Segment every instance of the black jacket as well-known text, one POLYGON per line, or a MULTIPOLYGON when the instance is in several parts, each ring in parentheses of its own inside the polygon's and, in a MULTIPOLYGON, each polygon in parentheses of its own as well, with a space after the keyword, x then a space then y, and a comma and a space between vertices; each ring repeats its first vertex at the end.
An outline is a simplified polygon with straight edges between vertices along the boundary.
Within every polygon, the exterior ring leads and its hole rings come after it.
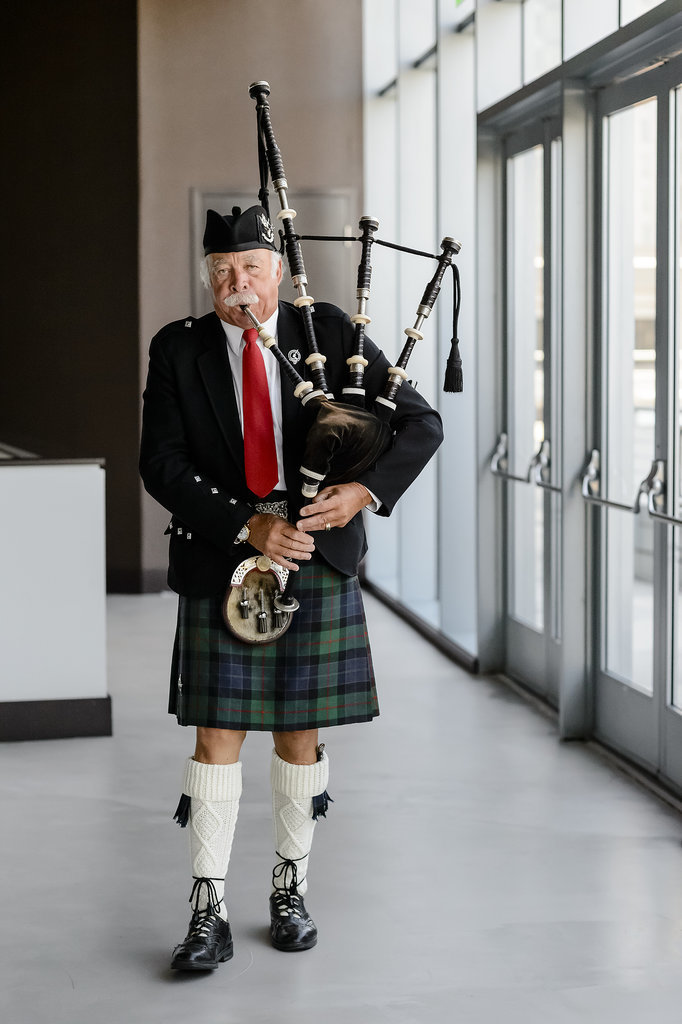
MULTIPOLYGON (((199 318, 188 318, 167 325, 152 339, 144 401, 140 470, 146 490, 172 514, 168 582, 173 590, 187 596, 206 596, 223 593, 238 562, 255 552, 249 545, 233 543, 240 529, 253 514, 256 498, 245 485, 243 439, 226 346, 226 336, 216 313, 199 318)), ((427 463, 443 439, 440 417, 408 383, 399 388, 398 407, 392 418, 393 443, 372 468, 357 477, 382 501, 381 515, 389 515, 397 501, 427 463)), ((352 353, 353 328, 346 314, 332 305, 317 302, 314 317, 318 347, 327 357, 325 370, 330 390, 339 397, 346 378, 346 357, 352 353)), ((296 513, 302 504, 299 469, 305 444, 309 416, 282 373, 284 467, 290 509, 296 513)), ((367 548, 361 513, 344 528, 315 533, 316 549, 328 563, 347 575, 354 575, 367 548)), ((298 348, 304 360, 307 350, 300 315, 292 304, 279 302, 278 344, 285 353, 298 348)), ((370 361, 365 373, 367 393, 373 397, 383 389, 388 361, 376 346, 366 339, 364 356, 370 361)))

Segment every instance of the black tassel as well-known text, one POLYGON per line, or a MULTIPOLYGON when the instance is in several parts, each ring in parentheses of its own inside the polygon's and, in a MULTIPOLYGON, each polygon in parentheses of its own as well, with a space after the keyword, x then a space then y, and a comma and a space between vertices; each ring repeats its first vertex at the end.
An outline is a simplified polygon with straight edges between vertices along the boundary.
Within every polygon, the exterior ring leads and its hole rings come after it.
POLYGON ((451 344, 451 350, 447 361, 443 387, 443 391, 447 393, 461 393, 463 389, 462 363, 459 351, 458 339, 452 339, 451 344))
POLYGON ((312 811, 312 819, 317 821, 318 817, 326 817, 326 812, 328 809, 330 802, 334 802, 326 790, 321 794, 312 797, 313 810, 312 811))
POLYGON ((181 797, 173 818, 182 828, 186 827, 189 819, 191 802, 191 798, 183 793, 181 797))
POLYGON ((447 361, 443 387, 444 393, 461 393, 463 389, 462 363, 459 349, 458 324, 461 301, 461 286, 458 268, 452 263, 453 279, 453 329, 450 354, 447 361))

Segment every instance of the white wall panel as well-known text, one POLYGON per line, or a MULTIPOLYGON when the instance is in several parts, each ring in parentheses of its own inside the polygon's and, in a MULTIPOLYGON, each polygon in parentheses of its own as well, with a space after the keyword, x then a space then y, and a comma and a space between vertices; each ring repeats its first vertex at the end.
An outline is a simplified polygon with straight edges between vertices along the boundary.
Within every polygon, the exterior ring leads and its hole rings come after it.
POLYGON ((3 571, 0 590, 0 701, 26 701, 106 697, 104 489, 104 472, 99 464, 89 464, 0 466, 0 506, 2 510, 2 529, 0 533, 0 565, 3 571))

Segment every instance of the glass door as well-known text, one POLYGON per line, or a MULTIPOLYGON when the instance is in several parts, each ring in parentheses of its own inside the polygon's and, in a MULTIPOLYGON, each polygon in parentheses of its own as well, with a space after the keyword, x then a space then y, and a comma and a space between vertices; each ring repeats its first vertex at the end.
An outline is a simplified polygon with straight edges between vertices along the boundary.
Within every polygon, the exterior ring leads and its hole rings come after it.
POLYGON ((671 512, 675 522, 672 526, 672 539, 673 554, 670 584, 672 595, 672 676, 668 705, 664 719, 663 737, 666 774, 682 785, 682 718, 682 85, 676 87, 671 94, 673 104, 670 119, 673 135, 672 158, 673 186, 671 190, 674 206, 672 221, 673 234, 671 283, 673 298, 671 313, 673 328, 673 347, 672 352, 674 385, 671 402, 671 423, 672 469, 669 487, 671 512))
POLYGON ((553 367, 557 365, 559 310, 559 196, 561 147, 556 123, 547 122, 507 139, 505 161, 505 342, 504 365, 506 430, 500 435, 490 468, 503 483, 506 563, 506 673, 522 680, 556 704, 557 698, 557 674, 552 668, 558 636, 559 611, 558 606, 559 565, 556 555, 561 510, 556 459, 559 449, 557 392, 553 367))
POLYGON ((680 91, 670 87, 671 68, 646 82, 634 81, 607 89, 600 95, 597 120, 601 217, 599 264, 600 315, 597 330, 595 416, 597 438, 583 483, 583 494, 592 511, 596 559, 593 567, 594 625, 595 731, 598 737, 648 769, 682 785, 679 661, 680 603, 680 314, 680 91))

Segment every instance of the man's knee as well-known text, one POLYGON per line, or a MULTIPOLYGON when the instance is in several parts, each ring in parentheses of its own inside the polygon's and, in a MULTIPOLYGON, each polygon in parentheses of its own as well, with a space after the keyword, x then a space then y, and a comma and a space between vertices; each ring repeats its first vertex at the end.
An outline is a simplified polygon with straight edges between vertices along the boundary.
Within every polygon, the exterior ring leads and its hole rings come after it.
POLYGON ((239 759, 241 748, 247 731, 197 727, 197 736, 194 760, 208 764, 227 764, 236 763, 239 759))
POLYGON ((312 764, 317 761, 318 729, 307 730, 278 732, 273 732, 273 737, 275 749, 279 757, 283 760, 293 764, 312 764))

